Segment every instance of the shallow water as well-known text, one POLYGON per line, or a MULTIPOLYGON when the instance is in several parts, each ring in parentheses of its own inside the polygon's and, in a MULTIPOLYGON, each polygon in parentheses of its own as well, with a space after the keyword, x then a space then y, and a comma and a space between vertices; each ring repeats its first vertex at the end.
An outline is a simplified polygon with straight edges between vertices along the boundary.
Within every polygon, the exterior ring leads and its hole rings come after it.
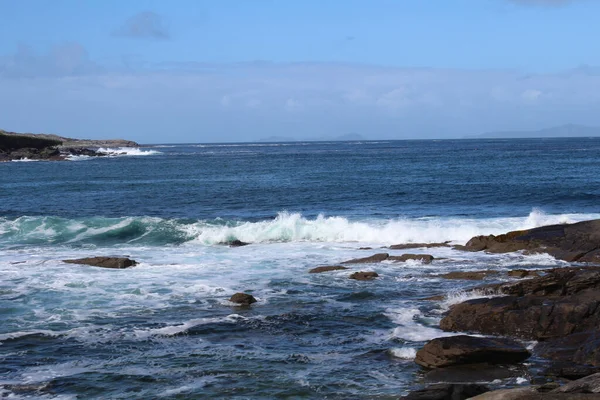
MULTIPOLYGON (((0 360, 0 394, 16 398, 378 398, 394 398, 423 382, 423 375, 411 359, 424 341, 446 334, 436 327, 446 307, 467 297, 461 290, 475 283, 439 279, 435 274, 456 270, 543 268, 566 265, 548 256, 490 255, 439 248, 392 251, 378 248, 395 243, 451 241, 462 244, 472 236, 600 217, 597 207, 600 139, 423 141, 159 146, 128 155, 64 162, 0 163, 0 360), (350 266, 352 270, 308 275, 308 269, 384 251, 392 254, 427 253, 441 259, 427 265, 416 262, 350 266), (95 255, 127 255, 141 263, 133 269, 109 270, 63 263, 59 260, 95 255), (237 307, 226 300, 237 291, 251 292, 259 301, 251 307, 237 307), (381 277, 371 282, 354 282, 346 277, 354 270, 376 270, 381 277), (234 249, 219 244, 236 238, 253 244, 234 249), (433 302, 420 299, 437 294, 450 294, 447 301, 433 302)), ((521 384, 516 376, 499 384, 521 384)))

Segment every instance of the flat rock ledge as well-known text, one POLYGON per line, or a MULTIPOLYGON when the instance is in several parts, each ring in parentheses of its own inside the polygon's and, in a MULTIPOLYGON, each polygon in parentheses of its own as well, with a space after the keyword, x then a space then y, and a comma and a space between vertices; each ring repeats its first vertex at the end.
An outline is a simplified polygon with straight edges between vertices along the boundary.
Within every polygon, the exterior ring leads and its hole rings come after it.
POLYGON ((409 260, 415 260, 420 261, 425 264, 428 264, 432 262, 434 258, 432 255, 424 254, 405 254, 398 256, 391 256, 387 253, 378 253, 371 256, 362 258, 353 259, 342 262, 342 264, 351 264, 374 263, 378 263, 384 261, 405 262, 409 260))
POLYGON ((240 292, 238 292, 231 296, 229 300, 230 302, 235 303, 241 305, 247 306, 251 304, 256 303, 257 301, 252 295, 240 292))
POLYGON ((346 270, 349 268, 342 266, 321 266, 312 269, 307 272, 312 273, 320 273, 332 271, 341 270, 346 270))
POLYGON ((515 340, 500 338, 493 338, 477 337, 465 335, 444 337, 431 340, 422 348, 417 352, 415 360, 416 363, 426 368, 440 368, 462 364, 488 363, 499 364, 510 364, 519 363, 530 357, 531 353, 515 340))
POLYGON ((399 398, 405 400, 461 400, 470 398, 490 390, 487 386, 476 384, 435 384, 423 389, 411 392, 407 395, 399 398))
POLYGON ((62 261, 66 263, 86 265, 112 269, 123 269, 131 267, 139 264, 134 260, 124 257, 101 257, 93 257, 77 259, 67 260, 62 261))

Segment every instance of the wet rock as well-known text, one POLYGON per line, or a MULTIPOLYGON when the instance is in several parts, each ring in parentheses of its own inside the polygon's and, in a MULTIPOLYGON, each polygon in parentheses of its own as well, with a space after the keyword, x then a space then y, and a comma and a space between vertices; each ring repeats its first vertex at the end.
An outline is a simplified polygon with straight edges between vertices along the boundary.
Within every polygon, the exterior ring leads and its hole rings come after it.
POLYGON ((424 380, 427 382, 462 383, 467 382, 492 382, 498 380, 503 380, 521 377, 528 375, 527 369, 522 365, 504 365, 484 363, 478 363, 476 364, 455 365, 447 367, 437 368, 428 371, 424 376, 424 380))
POLYGON ((391 261, 398 262, 405 262, 409 260, 415 260, 420 261, 425 264, 428 264, 432 262, 434 258, 432 255, 424 254, 402 254, 404 255, 396 256, 390 256, 387 258, 391 261))
POLYGON ((368 257, 353 259, 346 261, 342 262, 342 264, 349 264, 370 263, 378 263, 385 260, 389 258, 389 254, 387 253, 379 253, 368 257))
POLYGON ((245 246, 251 244, 246 242, 245 242, 235 239, 237 240, 233 240, 227 243, 231 247, 240 247, 245 246))
POLYGON ((568 383, 552 391, 552 393, 600 393, 600 372, 568 383))
POLYGON ((526 296, 522 297, 512 296, 474 299, 452 306, 447 314, 440 322, 440 326, 443 330, 450 331, 476 332, 491 335, 512 336, 527 339, 542 340, 565 336, 573 333, 594 329, 600 322, 600 291, 589 289, 567 297, 526 296))
POLYGON ((414 243, 398 244, 389 246, 389 249, 395 250, 399 250, 419 248, 431 248, 446 247, 450 247, 449 244, 451 242, 444 242, 442 243, 414 243))
POLYGON ((360 280, 360 281, 371 280, 379 276, 376 272, 366 272, 360 271, 354 273, 349 276, 349 279, 360 280))
POLYGON ((137 261, 124 257, 88 257, 90 258, 85 258, 69 260, 63 260, 63 262, 73 264, 80 264, 93 266, 105 268, 120 269, 128 268, 137 265, 137 261))
POLYGON ((422 348, 416 354, 415 362, 420 365, 427 368, 438 368, 461 364, 471 364, 487 362, 497 364, 510 364, 522 362, 532 355, 520 344, 514 340, 501 338, 486 338, 463 335, 458 336, 444 337, 431 340, 422 348))
POLYGON ((341 270, 346 270, 349 268, 342 266, 321 266, 312 269, 307 272, 312 273, 319 273, 332 271, 341 270))
POLYGON ((257 301, 252 295, 244 293, 238 292, 231 296, 229 300, 230 302, 235 303, 241 305, 249 305, 257 302, 257 301))
MULTIPOLYGON (((588 331, 575 333, 567 336, 538 343, 534 349, 536 355, 552 360, 562 362, 571 363, 572 365, 562 366, 568 370, 579 371, 574 374, 581 374, 581 372, 586 370, 586 365, 600 368, 600 329, 594 329, 588 331)), ((595 371, 585 375, 587 375, 600 371, 595 371)), ((560 376, 566 376, 563 372, 560 376)))
POLYGON ((571 380, 579 379, 593 374, 600 373, 600 367, 589 365, 582 365, 569 362, 560 362, 555 362, 541 372, 540 375, 550 377, 563 378, 571 380))
POLYGON ((500 273, 498 271, 488 270, 483 271, 455 271, 444 274, 434 276, 437 277, 446 279, 467 280, 482 280, 487 277, 497 275, 500 273))
POLYGON ((464 400, 485 392, 489 390, 487 386, 475 384, 435 384, 420 390, 414 391, 405 396, 400 398, 406 400, 464 400))
POLYGON ((521 296, 531 295, 552 296, 565 296, 575 294, 587 289, 600 288, 600 268, 596 267, 591 267, 587 268, 559 268, 548 270, 546 275, 541 277, 522 281, 489 286, 488 288, 494 289, 502 293, 507 294, 521 296))
POLYGON ((516 269, 518 270, 514 270, 508 271, 507 275, 511 277, 519 278, 534 277, 540 277, 540 275, 537 271, 533 271, 522 269, 516 269))
POLYGON ((491 253, 504 253, 525 250, 531 253, 536 252, 550 254, 556 258, 570 262, 578 261, 595 263, 600 262, 600 220, 591 220, 577 223, 545 226, 526 230, 509 232, 502 235, 477 236, 468 241, 465 246, 455 246, 456 249, 468 251, 480 251, 484 250, 491 253))

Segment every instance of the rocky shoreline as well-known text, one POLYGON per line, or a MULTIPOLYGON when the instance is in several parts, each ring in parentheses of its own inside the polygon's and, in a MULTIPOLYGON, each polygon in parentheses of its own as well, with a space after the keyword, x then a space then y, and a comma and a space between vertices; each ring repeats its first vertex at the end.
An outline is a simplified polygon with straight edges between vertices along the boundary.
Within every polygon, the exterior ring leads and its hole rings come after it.
POLYGON ((56 135, 40 134, 26 134, 11 132, 0 130, 0 162, 27 160, 61 161, 66 160, 73 156, 86 156, 90 157, 101 156, 107 156, 108 154, 97 150, 101 148, 106 148, 139 147, 138 143, 131 141, 121 139, 107 140, 89 140, 68 138, 56 135))
MULTIPOLYGON (((545 253, 576 264, 567 267, 536 271, 514 270, 507 273, 508 282, 468 287, 464 291, 490 294, 490 296, 474 298, 451 306, 440 321, 439 329, 457 334, 429 340, 416 354, 415 361, 421 367, 425 382, 437 382, 400 398, 411 400, 458 400, 470 398, 482 400, 517 399, 583 399, 600 398, 600 266, 595 265, 600 259, 600 219, 576 223, 547 226, 495 236, 479 236, 472 239, 464 246, 453 246, 457 250, 468 251, 545 253), (498 386, 497 382, 510 377, 520 379, 515 387, 498 386), (542 360, 545 369, 529 370, 529 360, 542 360)), ((347 270, 349 279, 374 282, 365 285, 375 284, 379 274, 371 270, 357 270, 354 265, 375 265, 384 261, 397 263, 418 261, 424 264, 435 262, 434 256, 423 254, 407 254, 392 256, 387 253, 378 253, 371 256, 343 261, 337 265, 319 266, 306 272, 312 274, 347 270)), ((126 257, 91 257, 82 259, 63 261, 67 263, 117 269, 135 267, 137 262, 126 257)), ((499 271, 460 271, 436 276, 443 279, 481 280, 499 271)), ((261 303, 249 293, 235 293, 228 299, 231 305, 249 307, 261 303)), ((429 244, 416 244, 423 248, 451 246, 447 243, 429 244)), ((410 249, 417 245, 403 244, 389 248, 410 249)), ((446 296, 440 295, 424 300, 443 301, 446 296)), ((239 242, 238 246, 222 243, 234 247, 252 244, 239 242)))

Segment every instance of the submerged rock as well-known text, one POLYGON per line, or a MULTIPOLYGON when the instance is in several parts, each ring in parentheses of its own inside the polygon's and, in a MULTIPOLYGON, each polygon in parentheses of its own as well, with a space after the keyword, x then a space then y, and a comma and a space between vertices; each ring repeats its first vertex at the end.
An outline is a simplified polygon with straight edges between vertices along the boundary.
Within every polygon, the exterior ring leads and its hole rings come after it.
POLYGON ((124 257, 88 257, 90 258, 85 258, 69 260, 62 260, 66 263, 87 265, 105 268, 120 269, 128 268, 137 265, 137 261, 124 257))
POLYGON ((422 348, 416 354, 415 362, 420 365, 427 368, 437 368, 460 364, 490 363, 499 364, 507 364, 518 363, 523 361, 530 357, 531 353, 524 348, 521 344, 511 339, 495 338, 486 338, 463 335, 458 336, 444 337, 431 340, 422 348))
POLYGON ((398 244, 389 246, 389 249, 396 250, 412 249, 419 248, 429 248, 446 247, 450 247, 449 242, 445 242, 441 243, 414 243, 398 244))
POLYGON ((240 240, 235 239, 227 243, 230 247, 240 247, 245 246, 250 244, 251 243, 244 242, 240 240))
POLYGON ((497 275, 500 273, 498 271, 490 270, 486 270, 484 271, 455 271, 439 275, 434 275, 437 277, 446 279, 467 280, 482 280, 487 277, 497 275))
POLYGON ((390 256, 387 258, 391 261, 400 262, 405 262, 409 260, 415 260, 420 261, 425 264, 428 264, 432 262, 434 258, 432 255, 424 254, 402 254, 404 255, 396 256, 390 256))
POLYGON ((249 305, 257 302, 257 301, 252 295, 244 293, 238 292, 231 296, 229 300, 230 302, 242 305, 249 305))
POLYGON ((361 271, 353 273, 349 277, 349 279, 359 280, 362 281, 367 280, 371 280, 379 276, 376 272, 366 272, 361 271))
POLYGON ((490 389, 486 386, 477 384, 440 384, 432 385, 423 389, 412 392, 405 396, 400 398, 406 400, 464 400, 485 392, 486 392, 490 389))
POLYGON ((342 262, 342 264, 348 264, 369 263, 378 263, 385 260, 389 258, 389 254, 387 253, 379 253, 368 257, 353 259, 346 261, 342 262))
POLYGON ((346 270, 349 268, 342 266, 321 266, 312 269, 307 272, 312 273, 319 273, 332 271, 341 270, 346 270))

